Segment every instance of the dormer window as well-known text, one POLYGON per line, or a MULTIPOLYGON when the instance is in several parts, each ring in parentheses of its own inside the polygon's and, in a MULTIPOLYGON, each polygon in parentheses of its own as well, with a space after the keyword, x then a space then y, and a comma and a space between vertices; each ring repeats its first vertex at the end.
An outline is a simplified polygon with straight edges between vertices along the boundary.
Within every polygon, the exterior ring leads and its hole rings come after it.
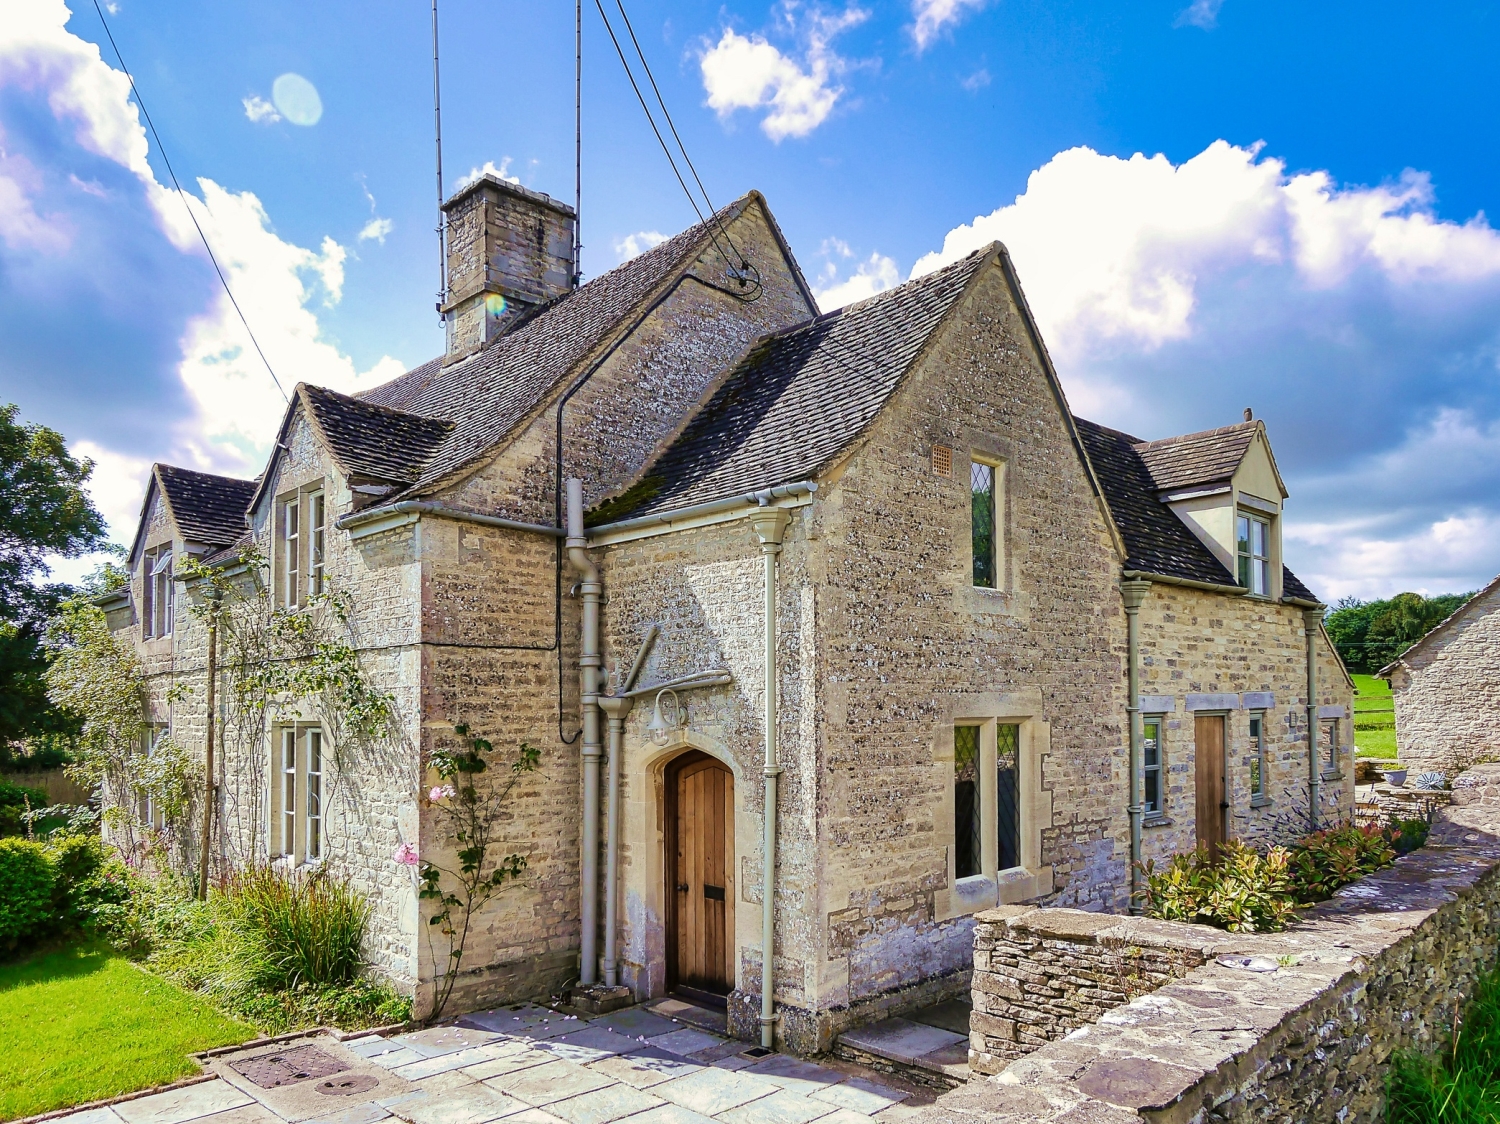
POLYGON ((1257 516, 1241 513, 1237 519, 1238 580, 1240 585, 1245 586, 1252 595, 1269 597, 1271 593, 1271 571, 1270 567, 1271 549, 1270 525, 1268 521, 1257 516))
POLYGON ((164 545, 144 553, 142 567, 143 589, 142 624, 144 637, 153 638, 171 635, 173 627, 174 591, 172 576, 172 549, 170 545, 164 545))

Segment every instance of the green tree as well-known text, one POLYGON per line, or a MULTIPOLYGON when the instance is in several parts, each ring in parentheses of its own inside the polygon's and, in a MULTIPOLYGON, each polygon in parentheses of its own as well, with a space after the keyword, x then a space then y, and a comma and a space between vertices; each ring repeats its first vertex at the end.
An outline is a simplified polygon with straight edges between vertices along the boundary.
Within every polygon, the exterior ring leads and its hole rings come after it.
POLYGON ((0 765, 43 764, 42 760, 15 761, 23 741, 55 745, 77 733, 78 721, 48 702, 45 681, 47 654, 42 640, 47 623, 74 589, 66 585, 42 583, 49 556, 78 557, 104 546, 105 524, 84 488, 94 466, 90 459, 71 456, 61 435, 48 427, 18 422, 18 408, 13 404, 0 407, 0 765))
POLYGON ((1354 598, 1341 599, 1326 618, 1325 625, 1336 648, 1351 671, 1372 674, 1395 660, 1408 648, 1467 601, 1472 594, 1446 594, 1429 597, 1406 591, 1388 599, 1367 602, 1354 598))

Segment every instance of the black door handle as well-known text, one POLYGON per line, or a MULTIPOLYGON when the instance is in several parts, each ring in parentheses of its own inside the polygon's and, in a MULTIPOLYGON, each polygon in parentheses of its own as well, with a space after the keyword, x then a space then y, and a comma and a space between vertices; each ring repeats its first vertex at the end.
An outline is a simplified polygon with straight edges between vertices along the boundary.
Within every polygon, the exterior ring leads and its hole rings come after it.
POLYGON ((689 885, 685 883, 680 883, 675 886, 678 893, 686 892, 690 889, 689 885))

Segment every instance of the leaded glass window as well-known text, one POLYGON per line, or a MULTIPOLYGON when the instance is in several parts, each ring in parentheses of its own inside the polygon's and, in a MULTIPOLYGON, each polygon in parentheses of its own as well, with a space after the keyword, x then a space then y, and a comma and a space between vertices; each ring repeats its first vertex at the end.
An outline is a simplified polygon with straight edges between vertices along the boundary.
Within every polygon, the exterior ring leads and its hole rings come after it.
POLYGON ((962 878, 982 874, 981 800, 979 788, 980 772, 980 728, 976 726, 956 726, 954 732, 955 760, 955 778, 954 799, 955 877, 962 878))
POLYGON ((1258 798, 1265 796, 1265 762, 1264 719, 1262 714, 1252 714, 1249 720, 1251 748, 1250 775, 1250 787, 1251 795, 1258 798))
POLYGON ((1021 866, 1020 850, 1019 765, 1019 725, 1002 723, 997 726, 997 804, 998 864, 1001 871, 1021 866))
POLYGON ((972 504, 971 525, 973 586, 996 589, 996 471, 993 466, 977 462, 971 462, 971 492, 972 504))

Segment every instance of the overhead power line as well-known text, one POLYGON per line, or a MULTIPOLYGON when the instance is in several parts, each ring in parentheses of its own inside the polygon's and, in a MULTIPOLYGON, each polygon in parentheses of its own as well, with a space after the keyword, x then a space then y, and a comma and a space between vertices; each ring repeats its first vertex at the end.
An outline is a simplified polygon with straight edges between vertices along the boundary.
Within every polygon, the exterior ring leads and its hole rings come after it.
POLYGON ((122 71, 128 79, 132 92, 150 130, 173 184, 187 211, 190 219, 201 240, 224 290, 254 347, 283 398, 289 402, 289 398, 251 328, 230 287, 226 277, 175 173, 158 132, 139 92, 131 72, 124 62, 122 55, 113 37, 99 0, 92 1, 122 71))

